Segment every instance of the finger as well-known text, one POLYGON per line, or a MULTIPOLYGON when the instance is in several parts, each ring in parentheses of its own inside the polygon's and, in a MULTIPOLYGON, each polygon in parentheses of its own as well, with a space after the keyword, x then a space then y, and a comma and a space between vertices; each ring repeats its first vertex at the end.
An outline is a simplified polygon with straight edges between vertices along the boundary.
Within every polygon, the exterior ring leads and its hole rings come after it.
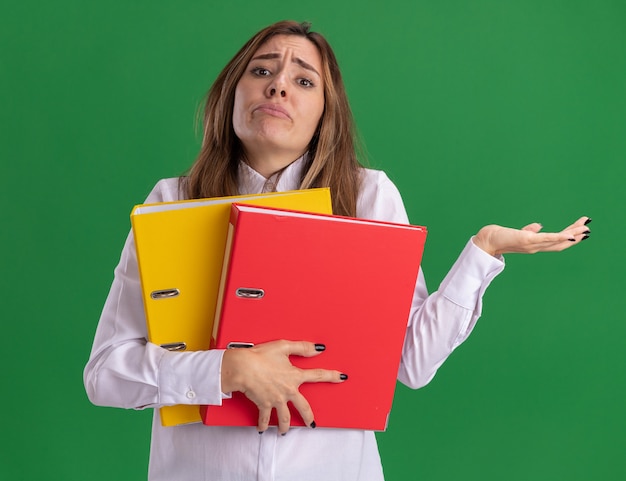
POLYGON ((349 378, 346 374, 336 370, 316 369, 305 369, 301 370, 303 382, 316 383, 321 382, 340 383, 345 381, 349 378))
POLYGON ((314 343, 306 341, 288 341, 284 340, 279 342, 281 343, 281 347, 286 355, 296 355, 306 357, 312 357, 321 354, 326 348, 325 344, 318 343, 314 343))
POLYGON ((584 217, 581 217, 572 224, 564 229, 562 230, 567 230, 588 225, 591 221, 591 218, 587 216, 582 216, 584 217))
POLYGON ((294 407, 300 415, 305 425, 313 428, 316 426, 314 420, 314 415, 309 403, 306 399, 302 394, 298 393, 292 400, 292 403, 294 407))
POLYGON ((576 241, 584 240, 582 238, 588 238, 591 232, 587 225, 584 224, 580 225, 566 229, 562 232, 568 235, 576 241))
POLYGON ((562 251, 575 245, 583 239, 588 237, 588 235, 581 235, 573 236, 572 234, 564 233, 560 233, 560 238, 556 235, 550 235, 549 240, 535 244, 533 250, 535 252, 555 252, 562 251))
POLYGON ((532 223, 522 228, 521 230, 529 231, 537 233, 543 228, 542 224, 538 223, 532 223))
POLYGON ((259 407, 259 413, 257 429, 260 434, 264 433, 268 429, 272 407, 259 407))
POLYGON ((278 422, 278 431, 281 435, 285 435, 289 429, 291 420, 291 414, 287 404, 280 404, 276 406, 276 410, 278 422))
POLYGON ((560 251, 572 246, 577 240, 571 233, 565 232, 561 232, 559 233, 538 233, 528 238, 528 240, 523 247, 521 246, 516 250, 511 249, 512 252, 523 252, 527 253, 548 252, 560 251))
POLYGON ((539 233, 529 239, 529 243, 533 244, 537 247, 547 247, 554 244, 558 244, 563 242, 570 241, 574 234, 574 232, 564 230, 560 232, 554 233, 555 232, 547 233, 539 233))

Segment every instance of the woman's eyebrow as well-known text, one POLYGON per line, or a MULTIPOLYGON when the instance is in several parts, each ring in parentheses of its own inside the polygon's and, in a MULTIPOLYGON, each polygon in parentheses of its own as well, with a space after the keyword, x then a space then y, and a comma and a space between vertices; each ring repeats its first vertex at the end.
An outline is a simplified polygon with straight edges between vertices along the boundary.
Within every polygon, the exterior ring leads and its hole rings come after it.
MULTIPOLYGON (((322 77, 313 66, 301 59, 297 57, 293 57, 292 62, 297 64, 304 68, 313 72, 320 77, 322 77)), ((281 58, 281 54, 277 53, 268 53, 264 54, 260 54, 252 58, 251 61, 256 60, 270 60, 277 59, 281 58)))
POLYGON ((313 72, 319 76, 317 77, 321 77, 319 73, 313 66, 301 59, 296 57, 294 57, 292 61, 297 64, 304 68, 313 72))

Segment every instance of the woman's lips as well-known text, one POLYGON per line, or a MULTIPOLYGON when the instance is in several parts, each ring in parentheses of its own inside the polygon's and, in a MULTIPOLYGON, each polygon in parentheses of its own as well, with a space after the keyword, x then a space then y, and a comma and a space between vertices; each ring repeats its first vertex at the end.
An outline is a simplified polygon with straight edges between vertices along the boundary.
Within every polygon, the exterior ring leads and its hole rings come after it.
POLYGON ((267 103, 269 104, 262 104, 256 107, 253 111, 259 111, 275 117, 286 119, 292 119, 287 111, 287 110, 280 106, 275 104, 267 103))

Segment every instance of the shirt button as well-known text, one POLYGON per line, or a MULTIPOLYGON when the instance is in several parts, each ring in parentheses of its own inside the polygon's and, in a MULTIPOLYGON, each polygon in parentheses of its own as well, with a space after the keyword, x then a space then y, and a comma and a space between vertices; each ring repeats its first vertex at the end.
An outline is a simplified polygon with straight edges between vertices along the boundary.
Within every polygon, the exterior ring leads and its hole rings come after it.
POLYGON ((186 393, 186 397, 189 399, 194 399, 196 397, 196 393, 192 390, 191 390, 186 393))

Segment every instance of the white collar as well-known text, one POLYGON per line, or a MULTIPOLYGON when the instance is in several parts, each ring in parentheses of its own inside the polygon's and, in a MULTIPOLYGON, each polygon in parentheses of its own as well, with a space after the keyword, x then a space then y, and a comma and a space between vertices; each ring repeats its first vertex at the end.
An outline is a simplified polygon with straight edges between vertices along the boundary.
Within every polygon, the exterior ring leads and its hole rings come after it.
POLYGON ((275 191, 282 191, 297 190, 300 186, 304 166, 308 158, 308 153, 306 153, 294 161, 280 172, 273 175, 267 179, 243 161, 239 161, 238 176, 238 187, 240 195, 245 195, 275 191))

